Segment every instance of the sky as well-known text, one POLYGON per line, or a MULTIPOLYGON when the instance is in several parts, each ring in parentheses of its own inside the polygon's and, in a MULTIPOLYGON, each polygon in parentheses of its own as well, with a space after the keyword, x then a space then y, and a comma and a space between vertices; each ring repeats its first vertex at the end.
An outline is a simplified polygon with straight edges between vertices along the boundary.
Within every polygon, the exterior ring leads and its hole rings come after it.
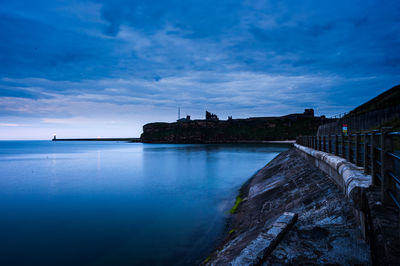
POLYGON ((158 121, 171 122, 176 120, 179 106, 182 116, 189 114, 195 119, 202 119, 206 110, 216 113, 221 119, 263 116, 274 116, 303 112, 304 108, 314 108, 317 115, 333 116, 347 111, 400 83, 400 0, 327 1, 317 0, 291 1, 263 0, 257 1, 211 0, 159 1, 98 0, 88 1, 0 0, 0 139, 51 139, 54 133, 59 137, 139 137, 144 124, 158 121))

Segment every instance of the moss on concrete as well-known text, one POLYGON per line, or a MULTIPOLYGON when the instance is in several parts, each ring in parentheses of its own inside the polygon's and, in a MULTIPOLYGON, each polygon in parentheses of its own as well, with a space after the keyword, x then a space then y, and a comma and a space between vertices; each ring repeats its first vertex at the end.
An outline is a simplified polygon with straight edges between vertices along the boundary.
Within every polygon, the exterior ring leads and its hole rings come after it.
POLYGON ((230 211, 230 214, 234 214, 242 201, 243 201, 243 197, 242 199, 241 195, 237 196, 237 197, 234 205, 230 211))

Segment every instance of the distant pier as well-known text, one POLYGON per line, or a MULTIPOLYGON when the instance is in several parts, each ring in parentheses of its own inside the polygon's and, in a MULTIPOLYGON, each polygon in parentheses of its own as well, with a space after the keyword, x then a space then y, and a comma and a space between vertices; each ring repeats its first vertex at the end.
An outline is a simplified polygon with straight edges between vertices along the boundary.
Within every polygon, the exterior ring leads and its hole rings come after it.
POLYGON ((85 138, 67 139, 58 139, 54 137, 52 140, 53 141, 118 141, 135 142, 141 142, 140 138, 85 138))

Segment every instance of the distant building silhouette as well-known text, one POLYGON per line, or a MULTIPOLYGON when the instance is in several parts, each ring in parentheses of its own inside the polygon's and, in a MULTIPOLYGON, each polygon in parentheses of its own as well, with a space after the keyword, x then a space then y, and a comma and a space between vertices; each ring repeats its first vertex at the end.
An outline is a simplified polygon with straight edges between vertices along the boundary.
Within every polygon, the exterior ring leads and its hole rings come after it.
POLYGON ((314 109, 310 108, 312 109, 305 109, 305 112, 304 110, 303 116, 312 117, 314 117, 314 109))
POLYGON ((190 115, 187 115, 186 118, 183 118, 177 120, 180 122, 187 122, 191 120, 191 119, 190 115))
POLYGON ((206 112, 206 120, 209 121, 218 121, 219 119, 217 115, 209 112, 207 110, 206 112))

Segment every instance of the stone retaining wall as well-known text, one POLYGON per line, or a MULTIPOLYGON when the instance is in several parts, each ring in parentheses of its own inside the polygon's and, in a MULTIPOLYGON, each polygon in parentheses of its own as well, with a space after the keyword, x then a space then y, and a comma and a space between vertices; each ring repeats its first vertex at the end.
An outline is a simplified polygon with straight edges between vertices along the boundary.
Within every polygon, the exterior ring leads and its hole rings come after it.
POLYGON ((367 206, 367 202, 365 194, 365 189, 369 188, 372 184, 372 176, 364 174, 364 169, 349 162, 345 159, 337 156, 300 145, 294 144, 295 147, 299 150, 302 155, 313 162, 315 166, 330 176, 343 191, 353 204, 353 212, 358 222, 364 240, 368 241, 369 230, 371 230, 371 226, 367 218, 369 215, 369 209, 367 206))
POLYGON ((313 160, 314 164, 320 169, 334 179, 336 183, 340 186, 347 196, 352 197, 353 191, 356 188, 368 188, 372 183, 372 176, 364 174, 363 168, 357 166, 349 162, 345 159, 328 153, 312 149, 298 144, 293 144, 296 148, 306 154, 308 158, 313 160))

